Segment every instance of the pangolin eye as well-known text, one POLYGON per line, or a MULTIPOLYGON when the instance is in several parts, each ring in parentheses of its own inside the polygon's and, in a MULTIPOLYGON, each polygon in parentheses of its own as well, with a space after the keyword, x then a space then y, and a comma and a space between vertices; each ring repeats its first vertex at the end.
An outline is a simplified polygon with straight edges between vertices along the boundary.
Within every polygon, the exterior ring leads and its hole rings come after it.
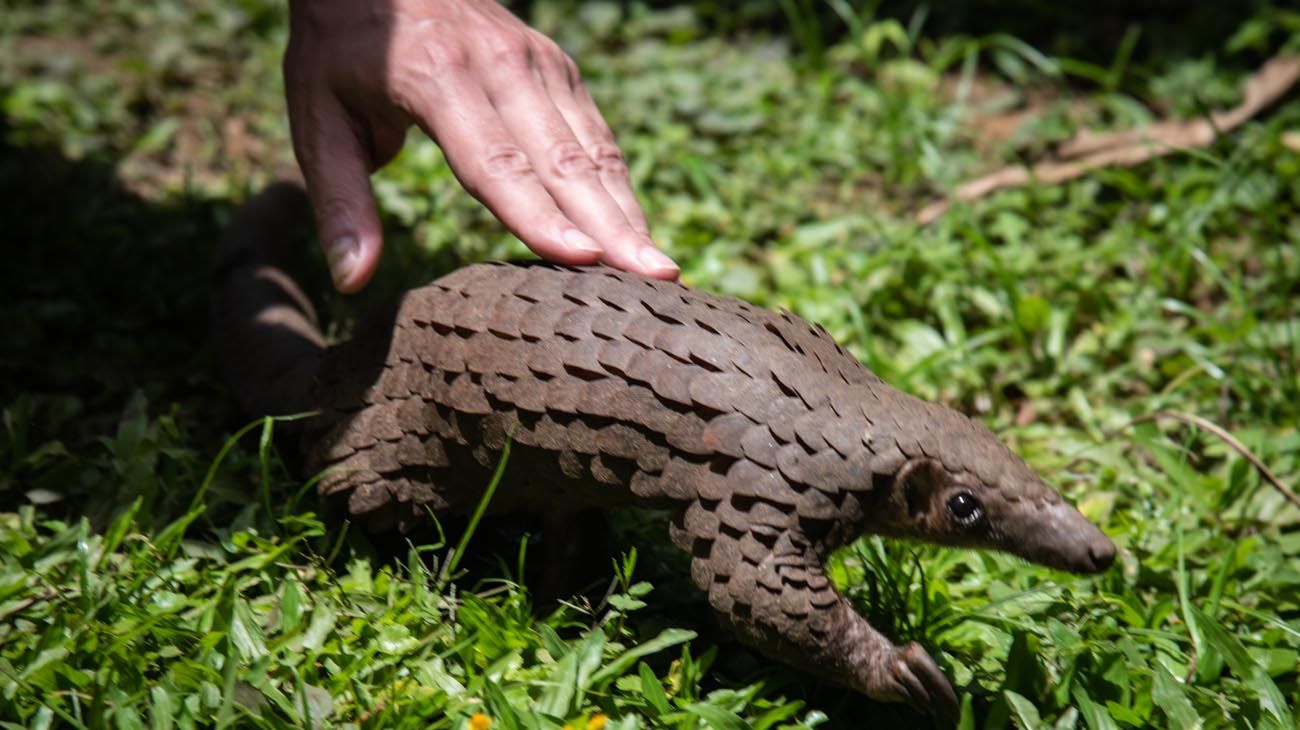
POLYGON ((982 516, 983 512, 981 504, 975 497, 968 493, 962 492, 951 497, 947 503, 948 509, 958 523, 964 526, 970 526, 977 522, 982 516))

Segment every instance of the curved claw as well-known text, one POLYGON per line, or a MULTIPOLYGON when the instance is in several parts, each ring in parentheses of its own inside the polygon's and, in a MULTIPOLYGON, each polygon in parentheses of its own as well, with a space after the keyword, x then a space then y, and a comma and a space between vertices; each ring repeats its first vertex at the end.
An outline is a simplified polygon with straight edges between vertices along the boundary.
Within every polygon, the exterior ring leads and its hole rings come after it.
POLYGON ((913 642, 899 648, 894 669, 895 678, 906 687, 905 700, 915 708, 947 724, 955 722, 958 709, 958 700, 950 682, 931 657, 920 644, 913 642))
POLYGON ((888 648, 888 659, 876 665, 876 670, 868 680, 865 693, 874 699, 882 701, 904 702, 920 713, 932 718, 936 727, 954 727, 958 716, 958 699, 947 678, 932 658, 920 644, 913 642, 904 646, 888 648))

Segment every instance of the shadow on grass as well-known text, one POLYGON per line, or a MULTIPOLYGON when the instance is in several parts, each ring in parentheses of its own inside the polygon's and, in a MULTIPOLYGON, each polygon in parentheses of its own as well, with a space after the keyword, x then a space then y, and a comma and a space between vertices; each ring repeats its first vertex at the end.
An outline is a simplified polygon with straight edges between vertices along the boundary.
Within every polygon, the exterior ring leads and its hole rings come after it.
POLYGON ((1194 57, 1221 52, 1229 34, 1272 3, 1259 0, 1237 3, 1186 3, 1173 0, 1104 0, 1087 4, 1045 3, 1034 0, 965 0, 940 4, 911 0, 883 1, 882 12, 905 21, 923 7, 927 7, 925 34, 936 38, 954 34, 982 35, 1000 32, 1022 40, 1046 54, 1076 59, 1105 66, 1113 61, 1130 27, 1140 28, 1141 37, 1133 59, 1140 62, 1158 58, 1194 57))
MULTIPOLYGON (((1110 0, 1076 5, 1025 0, 960 0, 938 3, 927 0, 849 0, 839 5, 862 21, 895 20, 910 29, 918 20, 920 35, 937 40, 959 36, 979 37, 994 34, 1010 35, 1049 56, 1071 59, 1106 68, 1122 55, 1126 37, 1134 28, 1140 33, 1130 61, 1140 65, 1156 59, 1195 58, 1222 53, 1229 35, 1251 18, 1277 5, 1263 0, 1236 3, 1186 3, 1173 0, 1110 0)), ((828 46, 845 38, 851 27, 832 3, 807 0, 764 0, 735 4, 650 0, 648 5, 659 8, 688 7, 694 10, 705 33, 746 35, 757 29, 785 36, 813 63, 828 46)), ((525 18, 534 3, 523 3, 525 18)), ((1242 68, 1249 68, 1256 59, 1245 59, 1242 68)))
MULTIPOLYGON (((57 149, 11 145, 5 123, 0 120, 0 220, 4 220, 4 265, 0 265, 0 317, 6 333, 0 339, 0 406, 15 410, 8 438, 9 471, 40 442, 57 441, 74 456, 95 450, 96 442, 119 431, 124 412, 132 402, 154 404, 150 411, 173 409, 186 413, 187 441, 217 444, 232 414, 211 374, 206 322, 210 247, 224 211, 221 203, 188 198, 157 204, 125 190, 108 162, 65 159, 57 149)), ((79 458, 67 458, 38 473, 6 471, 0 497, 9 510, 27 501, 29 490, 37 487, 62 500, 46 507, 51 514, 84 514, 99 522, 135 494, 102 494, 104 484, 83 471, 79 458)))
POLYGON ((6 334, 0 341, 0 400, 9 403, 21 390, 40 395, 69 394, 82 400, 85 414, 119 411, 127 395, 140 388, 153 400, 185 400, 211 394, 211 384, 200 379, 207 369, 205 354, 208 250, 204 243, 214 240, 220 208, 212 202, 188 199, 164 205, 146 201, 123 188, 109 165, 91 161, 69 161, 52 149, 15 147, 0 139, 0 216, 4 223, 5 256, 0 272, 6 334))

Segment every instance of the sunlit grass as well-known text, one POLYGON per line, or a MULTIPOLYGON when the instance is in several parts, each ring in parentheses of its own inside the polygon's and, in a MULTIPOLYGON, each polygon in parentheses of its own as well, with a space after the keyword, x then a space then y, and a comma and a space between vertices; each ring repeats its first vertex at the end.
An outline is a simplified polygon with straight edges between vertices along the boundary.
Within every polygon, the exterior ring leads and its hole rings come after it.
MULTIPOLYGON (((889 382, 983 419, 1114 539, 1122 551, 1111 572, 1082 579, 1011 558, 866 539, 835 556, 831 573, 866 616, 896 639, 925 643, 963 694, 963 728, 1291 728, 1300 694, 1300 514, 1222 439, 1179 421, 1141 419, 1162 410, 1196 415, 1225 428, 1285 482, 1300 482, 1300 217, 1300 156, 1284 137, 1300 128, 1300 104, 1291 98, 1203 151, 990 196, 921 227, 913 214, 964 179, 1067 138, 1079 124, 1114 128, 1234 102, 1240 79, 1263 55, 1298 44, 1293 15, 1265 11, 1195 58, 1150 56, 1143 33, 1125 32, 1109 58, 1060 58, 1009 35, 927 35, 916 17, 876 18, 845 3, 790 2, 734 18, 703 4, 620 13, 616 5, 537 3, 536 19, 576 54, 626 153, 657 238, 681 263, 689 283, 816 319, 889 382), (1033 103, 1041 114, 1010 138, 985 139, 980 119, 1033 103)), ((0 443, 0 719, 10 727, 336 726, 478 728, 857 727, 866 709, 849 695, 802 680, 724 640, 692 590, 658 520, 622 520, 621 551, 596 595, 539 604, 521 580, 528 546, 513 545, 496 573, 458 570, 470 529, 386 554, 347 527, 318 516, 310 482, 293 476, 260 421, 245 440, 204 351, 206 255, 229 208, 288 156, 275 63, 285 33, 281 6, 254 2, 147 6, 111 2, 94 23, 78 2, 21 6, 0 23, 0 96, 5 114, 7 199, 36 201, 4 218, 32 238, 1 272, 3 434, 0 443), (257 145, 228 160, 228 146, 245 136, 257 145)), ((433 144, 415 138, 376 182, 390 251, 371 300, 474 260, 524 252, 457 184, 433 144)), ((361 306, 342 302, 320 289, 326 314, 342 328, 361 306)))

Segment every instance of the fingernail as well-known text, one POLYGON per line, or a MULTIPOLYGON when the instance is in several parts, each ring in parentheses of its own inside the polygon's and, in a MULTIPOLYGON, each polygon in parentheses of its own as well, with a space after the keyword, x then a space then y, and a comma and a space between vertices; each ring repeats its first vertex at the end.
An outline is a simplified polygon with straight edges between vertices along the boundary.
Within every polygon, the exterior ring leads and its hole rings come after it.
POLYGON ((670 258, 656 248, 650 245, 642 246, 636 257, 640 263, 656 275, 669 274, 676 276, 680 269, 670 258))
POLYGON ((357 238, 349 234, 345 234, 328 243, 324 250, 335 286, 340 288, 355 270, 360 252, 357 238))
POLYGON ((603 248, 594 240, 577 229, 569 229, 564 232, 562 237, 565 244, 570 248, 576 251, 587 253, 603 253, 603 248))

